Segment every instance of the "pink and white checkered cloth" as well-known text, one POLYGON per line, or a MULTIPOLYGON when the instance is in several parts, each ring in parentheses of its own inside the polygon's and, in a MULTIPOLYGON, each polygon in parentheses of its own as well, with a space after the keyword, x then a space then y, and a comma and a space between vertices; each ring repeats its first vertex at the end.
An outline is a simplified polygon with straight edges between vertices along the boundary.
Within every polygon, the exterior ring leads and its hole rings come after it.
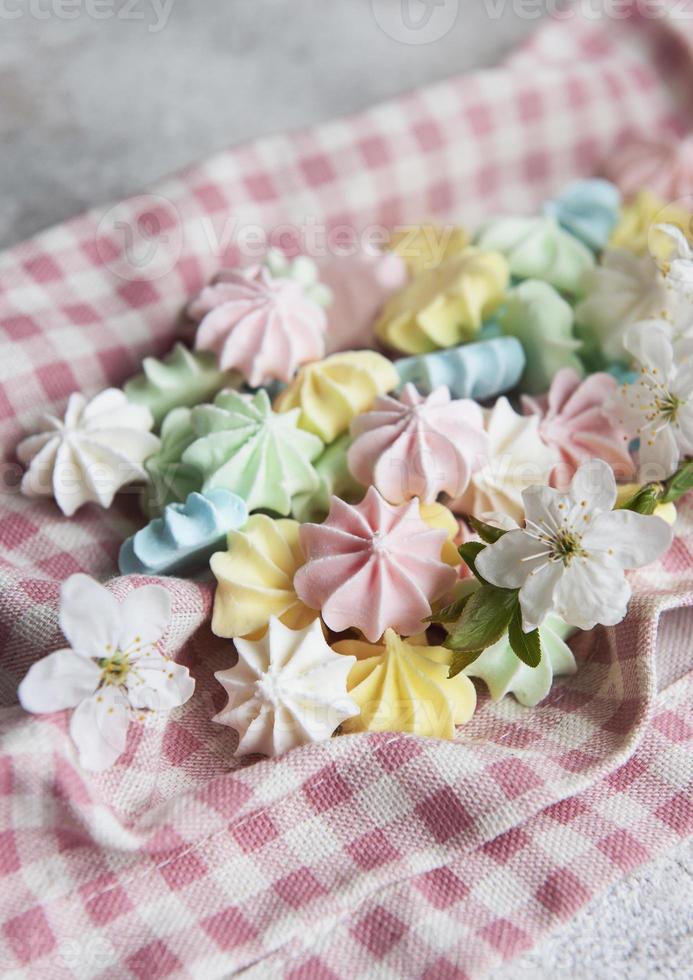
MULTIPOLYGON (((16 705, 2 709, 0 772, 0 960, 4 977, 215 978, 245 970, 249 976, 301 979, 479 977, 495 963, 524 951, 618 876, 693 830, 690 619, 693 602, 693 512, 682 511, 674 547, 660 564, 637 575, 633 607, 624 625, 579 638, 580 673, 557 683, 550 697, 536 709, 485 700, 453 744, 396 734, 347 736, 292 752, 284 759, 243 765, 232 759, 233 734, 209 720, 223 698, 212 672, 231 663, 232 647, 209 633, 211 586, 170 579, 175 616, 167 650, 190 666, 199 686, 195 698, 175 715, 132 726, 126 756, 102 776, 80 772, 72 757, 65 714, 29 718, 16 705)), ((7 705, 29 664, 61 644, 56 612, 60 582, 73 571, 88 571, 123 596, 140 580, 115 577, 118 545, 137 519, 132 497, 107 514, 89 507, 68 522, 50 502, 30 502, 17 495, 13 445, 43 407, 61 410, 69 393, 122 383, 146 353, 171 347, 178 310, 222 263, 236 260, 239 231, 254 225, 300 239, 308 226, 391 226, 426 218, 474 223, 494 211, 529 211, 573 177, 591 174, 629 130, 687 130, 693 72, 693 21, 649 19, 634 12, 630 20, 552 22, 500 69, 460 77, 307 132, 271 137, 220 155, 105 215, 93 211, 0 256, 0 425, 5 453, 0 521, 0 685, 7 705), (153 231, 162 251, 148 264, 136 248, 151 245, 153 231)))

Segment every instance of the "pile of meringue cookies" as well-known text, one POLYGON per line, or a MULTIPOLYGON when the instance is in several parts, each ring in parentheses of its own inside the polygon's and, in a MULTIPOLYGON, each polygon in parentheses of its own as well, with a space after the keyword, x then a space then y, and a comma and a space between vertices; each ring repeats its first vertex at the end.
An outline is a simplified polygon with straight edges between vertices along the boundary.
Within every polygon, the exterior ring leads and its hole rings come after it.
MULTIPOLYGON (((496 701, 510 694, 530 707, 548 696, 554 676, 577 671, 568 640, 574 632, 623 620, 630 595, 626 571, 659 559, 671 543, 676 501, 693 483, 693 257, 688 210, 659 199, 646 187, 623 198, 615 184, 598 178, 574 183, 535 216, 493 218, 470 236, 461 228, 426 225, 397 229, 384 252, 359 252, 319 262, 270 250, 262 264, 222 271, 187 307, 188 323, 196 325, 192 348, 178 342, 164 359, 145 358, 142 374, 91 399, 73 393, 63 419, 48 417, 43 430, 19 444, 25 495, 50 495, 68 518, 85 505, 109 507, 123 487, 135 488, 149 522, 122 544, 119 562, 123 575, 215 577, 212 633, 229 640, 229 669, 216 673, 229 702, 214 720, 239 732, 238 754, 276 755, 331 735, 384 730, 450 739, 475 711, 477 678, 496 701)), ((111 650, 96 684, 112 692, 129 672, 128 651, 111 650)))

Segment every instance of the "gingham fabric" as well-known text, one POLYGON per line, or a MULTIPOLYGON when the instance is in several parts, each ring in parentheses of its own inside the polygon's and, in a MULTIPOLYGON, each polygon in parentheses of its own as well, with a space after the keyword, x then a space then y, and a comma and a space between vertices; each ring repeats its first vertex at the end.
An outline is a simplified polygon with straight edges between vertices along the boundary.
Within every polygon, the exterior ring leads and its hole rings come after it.
POLYGON ((362 977, 473 978, 527 948, 621 874, 693 831, 690 619, 693 602, 693 511, 682 507, 676 542, 664 560, 634 577, 635 598, 626 623, 575 640, 580 670, 533 710, 508 699, 495 706, 483 697, 476 715, 451 744, 397 734, 348 736, 292 752, 278 761, 234 761, 235 735, 209 719, 224 699, 212 672, 232 663, 232 646, 210 633, 211 585, 169 579, 175 613, 166 650, 190 667, 198 683, 195 698, 179 712, 131 727, 127 751, 115 767, 100 776, 79 771, 69 742, 66 714, 30 718, 14 705, 16 685, 30 663, 61 645, 56 608, 61 580, 79 569, 106 581, 120 598, 143 579, 115 577, 118 544, 136 525, 136 499, 128 495, 109 513, 87 507, 69 522, 48 502, 29 502, 18 495, 14 443, 44 409, 62 410, 69 392, 122 383, 144 354, 170 348, 183 302, 222 264, 238 260, 259 228, 274 232, 280 244, 300 249, 315 230, 398 225, 427 218, 471 224, 494 211, 528 211, 575 176, 590 174, 629 130, 685 131, 693 77, 692 20, 648 18, 641 2, 626 20, 552 22, 500 69, 454 79, 311 131, 269 138, 218 156, 134 201, 80 217, 0 257, 0 426, 5 454, 0 522, 0 634, 3 699, 0 766, 0 962, 7 977, 214 978, 245 971, 249 976, 320 980, 362 977))

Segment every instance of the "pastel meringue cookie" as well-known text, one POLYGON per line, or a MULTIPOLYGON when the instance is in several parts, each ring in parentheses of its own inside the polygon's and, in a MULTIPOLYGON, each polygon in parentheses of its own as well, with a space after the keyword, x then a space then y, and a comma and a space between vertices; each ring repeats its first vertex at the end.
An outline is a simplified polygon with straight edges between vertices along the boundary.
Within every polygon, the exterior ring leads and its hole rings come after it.
POLYGON ((276 617, 291 629, 304 629, 318 616, 317 611, 309 608, 298 598, 293 583, 295 574, 305 561, 299 538, 299 525, 297 521, 286 519, 275 520, 264 514, 254 514, 241 529, 231 531, 228 537, 227 550, 215 553, 210 560, 210 568, 217 581, 212 620, 212 631, 219 636, 232 638, 249 636, 255 638, 263 633, 272 617, 276 617))
POLYGON ((461 537, 461 529, 460 524, 448 507, 441 503, 436 502, 431 504, 420 503, 419 511, 421 519, 431 528, 444 531, 446 535, 446 539, 443 544, 440 556, 442 561, 454 568, 459 569, 462 563, 456 543, 457 539, 461 537))
POLYGON ((348 465, 348 451, 351 444, 351 438, 347 432, 328 445, 314 463, 319 482, 316 490, 296 495, 292 501, 292 516, 302 523, 308 522, 319 523, 328 515, 332 496, 336 496, 348 503, 355 503, 363 498, 366 488, 353 477, 348 465))
POLYGON ((610 248, 623 248, 633 252, 637 255, 644 255, 649 251, 659 262, 666 259, 668 244, 657 230, 656 226, 664 223, 674 225, 687 235, 693 225, 693 215, 685 208, 675 203, 668 203, 655 195, 647 189, 642 189, 621 211, 620 219, 611 236, 609 242, 610 248))
POLYGON ((577 664, 566 640, 577 631, 568 625, 559 617, 550 612, 539 629, 542 655, 539 665, 534 668, 526 666, 512 650, 507 634, 494 644, 483 651, 479 657, 462 672, 462 676, 479 678, 485 683, 494 702, 498 702, 511 693, 520 704, 529 707, 535 706, 545 699, 550 692, 555 676, 576 674, 577 664))
POLYGON ((390 626, 401 635, 411 635, 424 629, 423 620, 432 613, 430 603, 447 592, 456 580, 456 571, 440 559, 447 535, 444 530, 431 529, 421 518, 418 499, 396 508, 387 503, 374 487, 370 487, 363 501, 357 505, 349 505, 335 497, 327 519, 322 525, 304 524, 299 532, 307 563, 295 574, 294 585, 297 594, 307 606, 319 610, 326 625, 337 633, 351 627, 359 629, 368 640, 375 643, 390 626))
POLYGON ((539 432, 539 419, 535 416, 523 416, 516 413, 506 398, 501 396, 492 409, 485 411, 485 426, 489 439, 487 457, 483 466, 473 474, 469 486, 464 494, 447 504, 454 513, 482 518, 488 513, 501 513, 518 523, 523 519, 524 509, 522 491, 533 485, 546 485, 559 458, 556 451, 544 444, 539 432))
POLYGON ((141 490, 140 501, 144 513, 150 517, 160 514, 168 503, 184 501, 191 492, 199 490, 202 485, 202 476, 196 468, 182 462, 182 456, 185 450, 196 438, 191 419, 191 408, 181 407, 172 410, 164 417, 160 432, 160 444, 156 452, 145 460, 145 466, 150 482, 141 490))
POLYGON ((621 197, 618 187, 609 181, 596 178, 576 181, 572 183, 555 199, 544 204, 544 213, 555 218, 559 225, 594 251, 601 251, 606 245, 610 235, 619 220, 621 197))
POLYGON ((554 287, 540 280, 526 280, 509 292, 504 308, 499 314, 499 321, 504 332, 515 337, 522 343, 527 361, 521 380, 522 391, 534 394, 546 391, 557 371, 563 368, 570 368, 579 373, 583 373, 582 363, 576 353, 583 345, 573 334, 574 314, 571 305, 567 303, 554 287))
POLYGON ((393 253, 369 253, 363 249, 352 255, 333 256, 321 265, 320 272, 323 280, 331 290, 333 301, 329 309, 326 339, 327 353, 375 347, 374 322, 386 301, 405 286, 410 277, 404 259, 393 253))
POLYGON ((462 673, 451 679, 447 677, 451 654, 442 647, 430 647, 405 641, 389 628, 379 645, 353 640, 340 641, 332 647, 339 654, 353 657, 356 661, 350 671, 347 683, 349 693, 360 708, 360 713, 346 720, 341 727, 345 733, 366 732, 408 732, 419 736, 452 739, 455 735, 455 726, 463 724, 471 718, 476 706, 476 694, 473 683, 462 673))
POLYGON ((420 224, 422 225, 399 226, 391 235, 388 247, 403 260, 412 276, 436 267, 449 258, 456 257, 467 249, 470 243, 470 236, 463 228, 447 225, 420 224))
POLYGON ((570 294, 578 294, 583 275, 594 265, 594 253, 579 240, 562 228, 553 216, 535 217, 510 217, 493 219, 485 224, 477 235, 476 242, 479 248, 495 250, 506 256, 513 276, 520 279, 541 279, 560 291, 570 294))
POLYGON ((552 475, 552 484, 560 489, 568 487, 577 469, 592 458, 600 458, 612 467, 617 480, 631 478, 635 472, 634 463, 629 451, 629 439, 625 431, 605 408, 617 391, 618 383, 612 375, 602 372, 592 374, 583 381, 580 373, 565 367, 556 374, 547 395, 537 398, 522 396, 522 406, 525 414, 534 414, 540 419, 539 432, 544 442, 558 453, 560 460, 552 475))
POLYGON ((498 337, 429 353, 396 360, 394 364, 402 384, 413 383, 422 393, 427 394, 442 386, 447 387, 453 398, 469 398, 479 401, 487 400, 513 388, 518 384, 526 365, 524 350, 520 342, 514 337, 498 337))
POLYGON ((299 411, 298 425, 303 429, 320 437, 328 445, 348 429, 353 418, 371 407, 377 397, 390 391, 398 385, 399 378, 391 362, 376 351, 363 350, 339 353, 303 368, 294 380, 275 400, 274 407, 280 413, 299 411))
POLYGON ((641 258, 626 250, 620 249, 607 249, 604 254, 600 265, 589 271, 582 281, 583 298, 575 308, 576 324, 588 329, 604 356, 611 361, 629 360, 622 343, 627 328, 639 321, 662 315, 666 310, 670 300, 665 281, 652 257, 648 254, 641 258))
POLYGON ((293 377, 300 365, 323 357, 325 352, 326 315, 324 309, 307 296, 302 285, 294 279, 273 277, 267 267, 259 266, 244 272, 231 270, 223 273, 212 285, 205 288, 189 306, 189 315, 199 323, 195 339, 195 349, 213 352, 217 357, 220 370, 238 370, 252 388, 277 380, 287 382, 293 377))
POLYGON ((298 283, 309 300, 324 308, 330 308, 334 298, 329 285, 324 282, 317 264, 313 259, 306 255, 299 255, 294 258, 289 258, 282 250, 275 248, 269 248, 262 264, 269 270, 273 278, 291 279, 298 283))
POLYGON ((483 413, 476 403, 467 399, 452 400, 447 387, 440 387, 427 396, 420 395, 413 384, 406 384, 398 399, 388 396, 378 397, 372 410, 356 417, 351 425, 352 445, 348 453, 349 468, 356 479, 365 486, 372 485, 391 503, 399 504, 415 496, 425 503, 433 503, 443 491, 454 497, 463 493, 475 468, 486 451, 488 441, 483 426, 483 413))
POLYGON ((212 554, 223 542, 228 532, 246 523, 248 516, 245 500, 226 490, 216 489, 204 494, 190 493, 184 503, 171 503, 165 509, 162 517, 156 518, 124 542, 119 552, 119 567, 121 574, 138 574, 169 575, 174 573, 194 571, 205 565, 212 554))
POLYGON ((508 263, 499 252, 469 248, 463 252, 445 260, 442 264, 417 274, 410 284, 388 301, 375 325, 376 336, 388 347, 406 354, 419 354, 456 345, 474 339, 486 318, 493 314, 501 303, 509 280, 508 263))
POLYGON ((319 620, 304 629, 293 631, 273 617, 264 636, 256 642, 237 638, 238 663, 230 669, 216 672, 215 676, 228 696, 228 703, 212 720, 236 729, 240 737, 236 755, 259 754, 276 757, 294 748, 328 739, 342 722, 358 714, 359 707, 346 691, 347 676, 356 658, 334 653, 325 641, 319 620))
POLYGON ((225 372, 218 369, 215 355, 203 352, 193 352, 180 343, 176 343, 171 352, 162 359, 148 357, 143 360, 143 372, 125 382, 123 389, 129 401, 146 406, 151 412, 156 426, 160 425, 167 413, 178 407, 191 407, 207 401, 223 388, 240 387, 243 378, 236 372, 225 372))
POLYGON ((236 493, 246 501, 249 511, 268 509, 282 515, 290 514, 292 497, 296 494, 315 490, 320 484, 312 462, 322 453, 323 445, 319 437, 298 428, 298 410, 280 414, 273 411, 267 393, 260 389, 253 397, 230 391, 219 393, 213 405, 199 406, 192 411, 192 423, 198 438, 183 452, 182 463, 195 467, 203 476, 203 492, 220 487, 236 493))
POLYGON ((21 492, 29 497, 52 496, 65 516, 72 516, 82 505, 92 502, 104 508, 110 507, 117 492, 127 484, 148 479, 143 462, 159 449, 159 439, 151 431, 153 420, 150 410, 144 406, 132 404, 120 390, 110 387, 89 400, 79 392, 70 395, 63 419, 48 413, 42 417, 43 431, 22 440, 17 447, 17 457, 27 468, 21 483, 21 492))
POLYGON ((606 175, 618 185, 626 198, 630 198, 646 187, 660 198, 670 201, 690 196, 693 185, 693 135, 683 139, 674 136, 657 138, 642 135, 631 137, 611 154, 605 166, 606 175))

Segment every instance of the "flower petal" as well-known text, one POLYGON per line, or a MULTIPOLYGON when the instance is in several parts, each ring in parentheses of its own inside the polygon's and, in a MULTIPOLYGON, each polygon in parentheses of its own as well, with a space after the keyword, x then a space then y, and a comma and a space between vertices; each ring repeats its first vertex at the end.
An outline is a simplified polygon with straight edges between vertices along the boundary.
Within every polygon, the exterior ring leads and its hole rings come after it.
POLYGON ((607 626, 618 624, 625 616, 631 591, 622 569, 600 554, 586 559, 575 559, 566 569, 554 593, 555 610, 568 624, 584 630, 590 630, 599 624, 607 626))
POLYGON ((195 682, 186 667, 157 654, 153 654, 139 660, 128 678, 128 697, 132 707, 160 711, 169 711, 187 702, 194 692, 195 682))
POLYGON ((658 516, 645 516, 625 509, 599 515, 589 529, 583 536, 583 545, 589 551, 593 549, 608 553, 619 566, 624 569, 638 568, 655 561, 665 553, 672 541, 673 533, 671 527, 658 516))
POLYGON ((587 501, 587 507, 589 511, 611 511, 616 500, 617 492, 613 471, 607 463, 600 459, 592 459, 578 468, 571 484, 570 494, 576 504, 581 505, 583 501, 587 501))
POLYGON ((74 574, 64 582, 61 591, 60 626, 75 653, 85 657, 99 659, 114 651, 118 643, 120 624, 120 611, 118 602, 107 589, 85 574, 74 574))
POLYGON ((677 470, 681 453, 674 432, 670 424, 660 429, 653 438, 645 436, 640 441, 638 477, 642 483, 664 481, 677 470))
POLYGON ((134 645, 147 646, 155 643, 160 640, 168 628, 171 618, 171 597, 166 588, 153 584, 140 587, 131 591, 120 606, 121 624, 119 635, 119 643, 121 650, 127 650, 134 645))
POLYGON ((74 707, 94 693, 100 681, 100 670, 92 660, 77 654, 68 647, 54 652, 32 665, 20 684, 18 690, 19 701, 25 710, 34 713, 48 713, 74 707))
POLYGON ((486 547, 476 558, 476 567, 483 577, 494 585, 504 588, 520 588, 535 567, 543 563, 546 559, 539 556, 547 550, 544 543, 522 530, 517 529, 506 533, 495 543, 486 547))
POLYGON ((519 598, 523 620, 523 631, 529 632, 541 625, 547 614, 553 610, 554 604, 554 594, 561 580, 564 570, 564 565, 560 562, 547 562, 542 566, 538 567, 526 580, 519 593, 519 598))
POLYGON ((83 768, 95 771, 100 771, 111 766, 125 749, 130 718, 130 713, 122 693, 116 688, 101 688, 98 693, 80 703, 73 713, 70 725, 70 734, 77 748, 80 764, 83 768))
POLYGON ((625 333, 623 344, 627 351, 643 366, 656 369, 661 378, 668 378, 673 362, 673 348, 667 331, 659 321, 647 320, 632 325, 625 333))

